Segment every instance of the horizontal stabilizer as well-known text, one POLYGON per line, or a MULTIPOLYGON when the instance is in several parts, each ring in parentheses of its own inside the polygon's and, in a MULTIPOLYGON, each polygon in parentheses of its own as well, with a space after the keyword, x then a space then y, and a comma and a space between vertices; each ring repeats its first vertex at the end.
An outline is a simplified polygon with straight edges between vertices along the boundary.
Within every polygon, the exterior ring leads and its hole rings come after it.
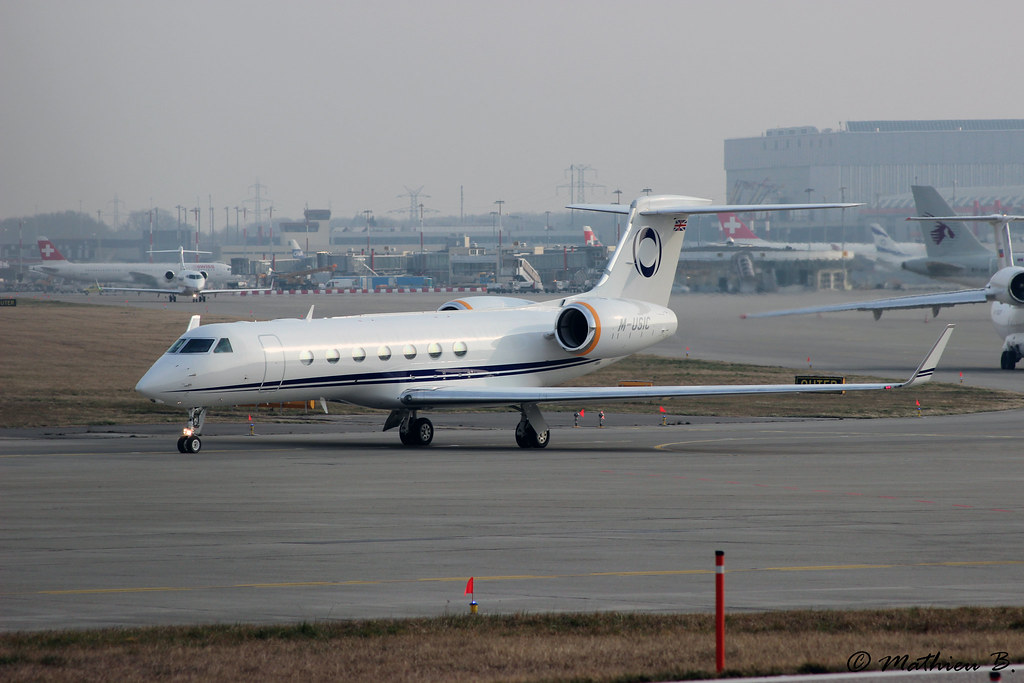
MULTIPOLYGON (((673 203, 641 210, 640 215, 695 215, 725 213, 744 213, 755 212, 854 208, 863 204, 857 203, 776 204, 713 205, 713 204, 690 203, 683 201, 678 203, 673 203)), ((608 213, 627 214, 631 211, 630 206, 622 204, 573 204, 566 207, 570 209, 608 213)), ((703 201, 694 198, 690 200, 696 202, 703 201)))

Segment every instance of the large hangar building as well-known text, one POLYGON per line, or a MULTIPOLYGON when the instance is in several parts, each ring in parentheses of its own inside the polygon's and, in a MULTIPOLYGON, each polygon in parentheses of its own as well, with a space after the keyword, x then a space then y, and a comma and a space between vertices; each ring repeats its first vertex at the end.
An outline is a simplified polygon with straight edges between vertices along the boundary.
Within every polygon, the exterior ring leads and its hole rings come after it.
POLYGON ((866 203, 863 208, 845 211, 793 212, 759 221, 772 239, 828 241, 871 241, 866 227, 873 222, 881 223, 896 240, 912 238, 904 218, 914 212, 910 186, 915 184, 936 186, 958 213, 1024 212, 1024 119, 984 119, 980 120, 850 121, 834 130, 803 126, 770 129, 758 137, 727 139, 723 147, 729 203, 849 201, 866 203))

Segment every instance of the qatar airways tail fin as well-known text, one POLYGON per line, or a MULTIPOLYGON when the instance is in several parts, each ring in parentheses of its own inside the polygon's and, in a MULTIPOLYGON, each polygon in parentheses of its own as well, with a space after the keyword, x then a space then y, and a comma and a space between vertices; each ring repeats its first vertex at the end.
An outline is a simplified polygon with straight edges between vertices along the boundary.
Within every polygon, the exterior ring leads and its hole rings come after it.
POLYGON ((40 236, 37 241, 41 259, 45 262, 66 262, 67 260, 47 237, 40 236))
POLYGON ((936 219, 921 221, 922 233, 929 257, 951 259, 972 255, 988 256, 990 252, 989 248, 982 244, 968 228, 959 226, 955 230, 949 223, 957 221, 948 219, 956 216, 953 210, 933 186, 912 186, 912 191, 918 216, 936 219))
POLYGON ((723 236, 727 240, 761 240, 735 213, 727 212, 717 214, 723 236))
POLYGON ((590 225, 583 225, 584 240, 586 246, 603 246, 590 225))

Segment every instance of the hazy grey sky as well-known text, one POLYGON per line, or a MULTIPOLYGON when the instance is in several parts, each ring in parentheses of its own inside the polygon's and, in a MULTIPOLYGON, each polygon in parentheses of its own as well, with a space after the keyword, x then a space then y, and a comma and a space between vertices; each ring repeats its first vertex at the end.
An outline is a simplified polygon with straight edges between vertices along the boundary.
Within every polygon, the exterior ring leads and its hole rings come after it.
POLYGON ((60 210, 112 211, 115 194, 125 211, 213 202, 218 222, 261 181, 280 216, 299 217, 305 205, 347 216, 369 208, 379 217, 408 206, 404 188, 423 188, 427 208, 457 215, 463 185, 466 213, 487 213, 500 198, 505 212, 558 210, 569 200, 567 170, 572 163, 592 167, 587 180, 605 186, 588 194, 589 201, 613 201, 616 188, 627 202, 645 187, 724 200, 723 139, 759 135, 768 127, 795 125, 837 127, 842 120, 1024 117, 1018 42, 1013 37, 1024 19, 1024 4, 1014 1, 893 0, 489 1, 432 0, 359 2, 0 0, 0 115, 4 148, 0 161, 0 218, 60 210))

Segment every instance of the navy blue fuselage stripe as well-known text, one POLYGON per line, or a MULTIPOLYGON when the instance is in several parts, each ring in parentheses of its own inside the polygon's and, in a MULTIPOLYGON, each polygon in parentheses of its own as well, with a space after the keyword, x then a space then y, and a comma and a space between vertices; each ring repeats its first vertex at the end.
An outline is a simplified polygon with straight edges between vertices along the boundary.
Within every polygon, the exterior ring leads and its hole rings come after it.
POLYGON ((558 360, 476 367, 466 366, 455 368, 433 368, 404 370, 290 379, 279 382, 275 380, 240 384, 178 390, 174 393, 216 392, 241 392, 258 390, 262 387, 277 389, 292 389, 296 388, 317 389, 400 383, 462 380, 500 377, 539 373, 598 362, 601 359, 574 358, 558 360))

